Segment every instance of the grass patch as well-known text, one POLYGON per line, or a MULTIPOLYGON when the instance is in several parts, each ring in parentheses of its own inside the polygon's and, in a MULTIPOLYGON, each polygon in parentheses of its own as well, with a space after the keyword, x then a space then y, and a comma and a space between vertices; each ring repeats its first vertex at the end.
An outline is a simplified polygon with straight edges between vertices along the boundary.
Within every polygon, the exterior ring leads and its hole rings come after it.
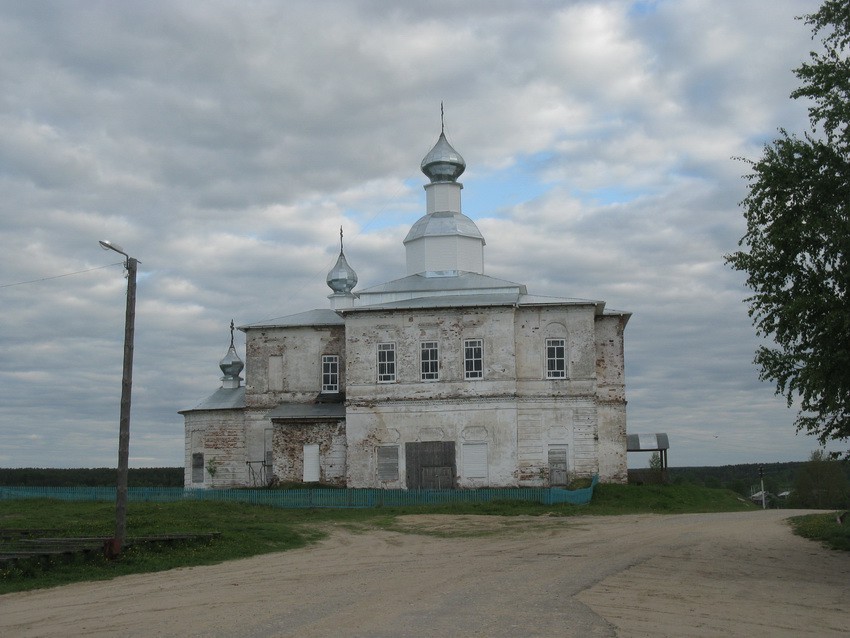
POLYGON ((795 533, 809 539, 822 542, 826 546, 832 549, 846 551, 850 551, 850 525, 845 521, 844 525, 837 524, 835 512, 830 514, 815 514, 796 517, 789 520, 795 533))
POLYGON ((670 514, 749 511, 757 507, 730 490, 706 488, 691 485, 598 485, 595 490, 593 500, 582 513, 605 515, 651 513, 670 514))
MULTIPOLYGON (((141 545, 130 548, 117 561, 109 561, 98 555, 88 560, 53 560, 0 567, 0 593, 49 587, 81 581, 110 579, 122 575, 209 564, 301 547, 325 537, 333 525, 357 532, 373 529, 388 529, 416 533, 413 529, 397 525, 397 516, 408 514, 486 515, 507 516, 560 516, 653 513, 686 513, 749 510, 754 506, 743 502, 731 491, 689 486, 642 486, 598 485, 590 505, 546 505, 516 501, 393 508, 290 510, 238 503, 190 500, 172 503, 130 503, 128 509, 127 534, 131 536, 217 532, 221 535, 211 540, 178 543, 172 546, 141 545)), ((50 536, 61 537, 111 536, 114 531, 115 504, 103 502, 76 502, 42 499, 0 501, 0 528, 50 529, 50 536)), ((485 535, 489 532, 451 529, 438 532, 442 536, 485 535)))
MULTIPOLYGON (((159 571, 179 567, 209 564, 299 547, 323 537, 324 533, 319 527, 301 525, 285 510, 231 503, 187 501, 176 503, 131 503, 128 509, 127 534, 131 536, 186 533, 219 532, 220 536, 211 540, 178 543, 171 546, 148 544, 129 547, 116 562, 108 560, 99 555, 92 556, 89 560, 56 558, 22 561, 14 565, 0 565, 0 593, 48 587, 80 581, 109 579, 120 575, 159 571)), ((0 501, 0 528, 48 528, 52 537, 111 536, 114 532, 114 505, 110 503, 71 502, 47 500, 0 501)))

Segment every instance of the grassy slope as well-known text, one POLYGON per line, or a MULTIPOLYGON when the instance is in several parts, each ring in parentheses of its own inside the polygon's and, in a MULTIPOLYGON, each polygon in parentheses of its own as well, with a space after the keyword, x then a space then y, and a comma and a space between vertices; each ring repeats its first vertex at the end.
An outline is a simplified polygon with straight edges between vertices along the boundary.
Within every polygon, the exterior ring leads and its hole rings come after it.
POLYGON ((850 517, 846 518, 842 525, 837 522, 835 513, 828 514, 816 514, 797 517, 790 520, 794 532, 803 537, 822 542, 827 547, 837 550, 850 551, 850 517))
MULTIPOLYGON (((530 503, 506 502, 486 504, 363 510, 286 510, 233 503, 190 501, 175 503, 131 503, 128 512, 128 536, 217 531, 221 534, 216 540, 180 544, 169 547, 133 547, 124 552, 119 561, 108 561, 102 558, 72 561, 52 560, 49 565, 29 564, 13 567, 0 567, 0 593, 47 587, 85 580, 106 579, 125 574, 156 571, 177 567, 207 564, 300 547, 323 537, 329 523, 386 528, 399 514, 432 513, 513 515, 601 515, 639 513, 682 513, 747 510, 754 508, 729 491, 689 486, 626 486, 602 485, 597 488, 593 502, 586 506, 548 506, 530 503)), ((0 501, 0 528, 35 528, 52 530, 49 536, 110 536, 114 528, 114 505, 110 503, 67 502, 46 500, 0 501)))

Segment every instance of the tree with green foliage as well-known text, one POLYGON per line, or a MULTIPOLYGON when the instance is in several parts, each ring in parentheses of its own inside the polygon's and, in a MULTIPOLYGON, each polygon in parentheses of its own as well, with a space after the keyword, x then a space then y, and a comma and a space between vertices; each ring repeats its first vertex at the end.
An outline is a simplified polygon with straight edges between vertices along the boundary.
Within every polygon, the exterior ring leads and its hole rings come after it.
POLYGON ((651 454, 649 461, 649 468, 653 470, 659 471, 663 469, 663 465, 660 453, 656 451, 651 454))
POLYGON ((755 292, 746 301, 758 335, 773 340, 773 347, 759 346, 755 358, 762 380, 775 382, 777 394, 785 396, 790 407, 798 400, 797 430, 816 435, 821 443, 850 438, 850 231, 850 59, 850 4, 845 0, 826 0, 817 12, 803 17, 815 35, 822 35, 823 51, 811 53, 809 61, 793 71, 803 83, 790 97, 810 99, 810 130, 800 137, 780 129, 780 137, 765 147, 761 160, 750 161, 749 193, 742 203, 748 228, 740 243, 742 250, 726 256, 727 264, 747 274, 746 285, 755 292))
POLYGON ((817 450, 812 453, 809 461, 799 469, 795 481, 791 504, 797 507, 814 508, 822 509, 847 507, 850 494, 850 485, 839 461, 832 459, 822 450, 817 450))

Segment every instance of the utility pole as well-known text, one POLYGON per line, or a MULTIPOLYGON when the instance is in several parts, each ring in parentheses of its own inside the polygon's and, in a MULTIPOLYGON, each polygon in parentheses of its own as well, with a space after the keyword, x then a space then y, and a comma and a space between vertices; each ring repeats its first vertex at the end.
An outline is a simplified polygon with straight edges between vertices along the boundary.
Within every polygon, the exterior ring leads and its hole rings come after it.
POLYGON ((759 466, 759 474, 761 486, 762 506, 763 510, 766 509, 766 497, 763 478, 764 476, 764 470, 763 466, 759 466))
POLYGON ((128 490, 128 471, 132 380, 134 345, 135 306, 136 300, 136 280, 138 260, 128 255, 120 247, 108 241, 100 241, 101 246, 107 250, 112 250, 126 256, 125 266, 127 270, 127 290, 121 400, 120 402, 118 464, 116 494, 116 522, 114 538, 107 542, 105 549, 106 556, 115 557, 120 554, 126 539, 126 529, 128 490))
POLYGON ((128 257, 126 263, 128 275, 127 295, 125 319, 125 333, 119 427, 119 450, 116 504, 116 525, 115 538, 118 552, 122 550, 126 537, 126 527, 128 488, 128 470, 132 381, 134 346, 134 335, 137 263, 136 258, 128 257))

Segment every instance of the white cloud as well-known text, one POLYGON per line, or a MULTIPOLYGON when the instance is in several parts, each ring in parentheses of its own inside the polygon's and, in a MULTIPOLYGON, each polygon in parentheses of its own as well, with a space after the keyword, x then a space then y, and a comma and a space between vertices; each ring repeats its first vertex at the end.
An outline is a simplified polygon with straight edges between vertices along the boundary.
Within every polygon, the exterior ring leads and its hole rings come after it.
MULTIPOLYGON (((792 433, 793 414, 758 377, 750 361, 756 342, 745 311, 742 279, 721 263, 742 233, 743 164, 730 158, 756 155, 780 126, 798 130, 806 124, 805 104, 786 99, 796 82, 791 71, 813 46, 807 28, 793 16, 816 9, 816 1, 630 3, 625 1, 539 2, 533 11, 514 2, 406 3, 361 2, 275 2, 21 3, 0 9, 0 285, 35 280, 120 261, 97 248, 97 239, 111 239, 140 259, 132 454, 136 465, 182 464, 182 421, 176 410, 191 407, 217 387, 231 317, 242 324, 327 305, 325 275, 337 256, 339 227, 344 225, 346 252, 364 287, 404 275, 403 236, 425 208, 419 163, 439 135, 439 101, 446 100, 446 133, 467 161, 465 200, 487 239, 486 272, 526 284, 534 293, 605 299, 610 307, 634 312, 626 334, 630 430, 670 432, 674 465, 806 458, 816 442, 792 433)), ((1 379, 7 399, 0 407, 0 463, 7 465, 113 465, 115 456, 125 281, 117 266, 0 290, 4 313, 1 379)))

